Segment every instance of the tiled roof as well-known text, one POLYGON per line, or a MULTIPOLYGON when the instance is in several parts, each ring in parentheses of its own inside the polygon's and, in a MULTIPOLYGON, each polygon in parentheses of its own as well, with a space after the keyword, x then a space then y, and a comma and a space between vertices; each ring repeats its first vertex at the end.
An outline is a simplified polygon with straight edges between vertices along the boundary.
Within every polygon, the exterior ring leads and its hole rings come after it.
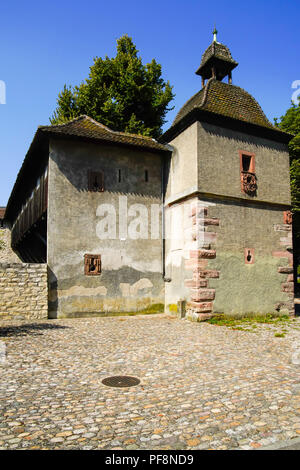
POLYGON ((100 123, 85 115, 83 115, 75 119, 64 124, 48 126, 41 126, 38 128, 38 132, 48 132, 52 134, 60 135, 81 137, 99 141, 105 141, 118 144, 122 144, 139 147, 151 150, 170 151, 167 147, 159 143, 154 139, 144 136, 114 131, 100 123))
POLYGON ((148 150, 154 152, 171 152, 169 147, 149 137, 112 131, 112 130, 85 115, 83 115, 64 124, 48 126, 39 126, 24 160, 18 175, 7 205, 6 212, 7 217, 11 222, 18 212, 23 201, 30 193, 43 166, 46 166, 49 154, 48 137, 55 137, 74 138, 88 140, 99 143, 108 143, 134 147, 141 150, 148 150))
POLYGON ((4 207, 0 207, 0 219, 4 219, 6 208, 4 207))
POLYGON ((242 88, 213 79, 210 79, 204 88, 194 95, 180 110, 174 120, 172 127, 177 124, 192 111, 196 109, 207 111, 231 118, 260 126, 266 127, 270 129, 278 131, 276 127, 271 124, 265 115, 257 101, 247 92, 242 88))
POLYGON ((201 63, 196 73, 204 78, 210 78, 212 75, 212 67, 214 67, 216 71, 218 78, 222 79, 232 71, 238 64, 232 57, 230 51, 227 46, 220 43, 214 41, 211 45, 207 48, 202 57, 201 63))
POLYGON ((212 42, 212 43, 206 50, 202 56, 200 67, 204 66, 205 63, 213 56, 229 62, 231 62, 237 65, 237 63, 233 60, 232 56, 228 47, 223 44, 216 42, 212 42))

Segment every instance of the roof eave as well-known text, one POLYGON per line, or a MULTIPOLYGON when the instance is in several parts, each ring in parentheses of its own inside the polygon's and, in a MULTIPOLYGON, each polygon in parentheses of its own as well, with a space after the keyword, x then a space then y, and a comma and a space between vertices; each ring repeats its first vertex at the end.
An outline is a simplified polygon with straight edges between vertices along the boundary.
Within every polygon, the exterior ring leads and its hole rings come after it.
POLYGON ((252 135, 261 137, 278 142, 287 144, 294 136, 282 131, 255 124, 229 117, 209 111, 197 108, 192 110, 178 122, 172 126, 160 137, 159 142, 164 143, 168 143, 172 140, 192 124, 197 121, 206 123, 246 133, 252 135))
MULTIPOLYGON (((23 162, 19 171, 15 182, 9 198, 7 203, 6 212, 6 216, 7 220, 11 221, 13 213, 13 202, 15 197, 17 197, 17 193, 23 178, 26 177, 26 172, 31 173, 31 159, 30 157, 37 147, 41 145, 47 145, 47 141, 43 138, 42 133, 40 127, 39 127, 36 132, 28 150, 23 160, 23 162)), ((41 159, 38 163, 42 163, 44 159, 41 159)))
POLYGON ((161 146, 160 148, 153 147, 136 143, 123 142, 111 141, 107 139, 98 137, 100 138, 70 134, 64 134, 60 132, 55 132, 49 130, 44 132, 48 137, 55 138, 62 140, 79 140, 87 142, 91 142, 104 144, 112 146, 128 147, 132 149, 142 150, 146 150, 150 152, 159 153, 166 152, 164 153, 169 153, 170 151, 165 145, 157 141, 161 146))
POLYGON ((236 61, 219 57, 220 56, 210 56, 204 63, 200 64, 199 68, 197 69, 195 73, 201 76, 204 72, 204 75, 209 68, 210 71, 213 62, 219 61, 225 63, 228 69, 228 72, 232 71, 232 70, 238 66, 238 64, 236 61))
MULTIPOLYGON (((20 190, 20 187, 25 187, 22 183, 23 178, 26 178, 26 174, 30 172, 30 168, 34 160, 31 156, 40 145, 47 146, 50 138, 73 140, 79 140, 88 142, 101 143, 107 145, 126 147, 137 150, 148 151, 152 153, 165 154, 170 154, 171 150, 162 144, 159 144, 163 147, 159 148, 143 145, 133 144, 122 142, 113 142, 108 140, 97 138, 67 134, 64 134, 60 132, 54 132, 50 130, 51 125, 47 128, 44 126, 39 126, 37 130, 30 146, 26 154, 21 167, 19 171, 6 207, 6 217, 9 221, 13 220, 16 211, 14 207, 15 206, 15 198, 18 198, 18 194, 20 190)), ((36 165, 44 166, 44 160, 42 157, 40 161, 36 161, 36 165)))

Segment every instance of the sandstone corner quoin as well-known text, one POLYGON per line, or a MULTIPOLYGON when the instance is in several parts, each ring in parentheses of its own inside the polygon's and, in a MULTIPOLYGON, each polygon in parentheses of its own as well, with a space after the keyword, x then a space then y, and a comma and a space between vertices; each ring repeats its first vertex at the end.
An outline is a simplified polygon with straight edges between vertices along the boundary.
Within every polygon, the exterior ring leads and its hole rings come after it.
POLYGON ((294 313, 292 231, 288 145, 291 135, 281 131, 269 122, 256 100, 246 91, 232 83, 232 70, 238 65, 225 45, 217 42, 216 36, 204 53, 197 73, 202 79, 202 87, 179 111, 172 125, 159 140, 114 131, 84 115, 62 125, 42 126, 38 128, 18 175, 6 208, 0 212, 1 230, 5 244, 0 250, 0 317, 55 318, 113 314, 119 312, 134 312, 177 311, 177 303, 185 306, 187 317, 198 322, 217 314, 237 314, 294 313), (122 225, 125 215, 130 219, 142 209, 148 214, 147 224, 141 227, 149 236, 130 237, 122 225), (101 221, 107 206, 115 209, 111 220, 116 226, 112 237, 103 236, 101 221), (159 206, 158 219, 154 237, 151 216, 159 206))

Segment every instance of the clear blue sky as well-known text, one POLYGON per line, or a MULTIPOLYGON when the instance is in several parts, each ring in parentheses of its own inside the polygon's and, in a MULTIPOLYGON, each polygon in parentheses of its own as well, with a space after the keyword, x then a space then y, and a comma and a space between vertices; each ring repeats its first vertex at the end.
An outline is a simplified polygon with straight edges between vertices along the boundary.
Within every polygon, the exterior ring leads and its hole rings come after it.
POLYGON ((1 2, 0 53, 0 80, 5 81, 7 89, 7 103, 0 106, 0 159, 0 205, 6 205, 18 171, 38 125, 49 124, 49 117, 55 108, 57 95, 65 83, 74 85, 79 83, 88 76, 89 68, 95 56, 115 56, 117 38, 126 33, 132 37, 145 64, 154 58, 162 65, 164 78, 170 80, 176 94, 174 111, 169 113, 166 128, 170 125, 175 114, 185 101, 201 88, 201 79, 194 73, 200 63, 201 56, 212 40, 212 30, 215 23, 219 32, 218 39, 229 47, 235 60, 239 61, 239 67, 233 71, 233 82, 253 94, 271 120, 282 115, 290 105, 292 92, 291 85, 294 80, 300 80, 299 35, 300 2, 293 0, 252 0, 248 2, 241 1, 201 0, 152 0, 148 2, 134 0, 120 1, 85 0, 17 1, 12 0, 8 2, 1 2))

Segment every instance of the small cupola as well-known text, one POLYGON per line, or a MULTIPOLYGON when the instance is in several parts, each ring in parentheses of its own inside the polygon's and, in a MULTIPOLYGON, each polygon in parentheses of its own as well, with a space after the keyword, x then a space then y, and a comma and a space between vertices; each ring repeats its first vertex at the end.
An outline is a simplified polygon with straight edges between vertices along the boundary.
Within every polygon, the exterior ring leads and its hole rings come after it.
POLYGON ((224 77, 228 76, 228 83, 232 84, 232 71, 238 64, 232 57, 230 51, 227 46, 222 44, 217 41, 217 31, 214 27, 213 34, 213 41, 203 54, 200 66, 196 72, 196 74, 202 76, 202 88, 205 84, 206 79, 214 78, 217 80, 222 81, 224 77))

